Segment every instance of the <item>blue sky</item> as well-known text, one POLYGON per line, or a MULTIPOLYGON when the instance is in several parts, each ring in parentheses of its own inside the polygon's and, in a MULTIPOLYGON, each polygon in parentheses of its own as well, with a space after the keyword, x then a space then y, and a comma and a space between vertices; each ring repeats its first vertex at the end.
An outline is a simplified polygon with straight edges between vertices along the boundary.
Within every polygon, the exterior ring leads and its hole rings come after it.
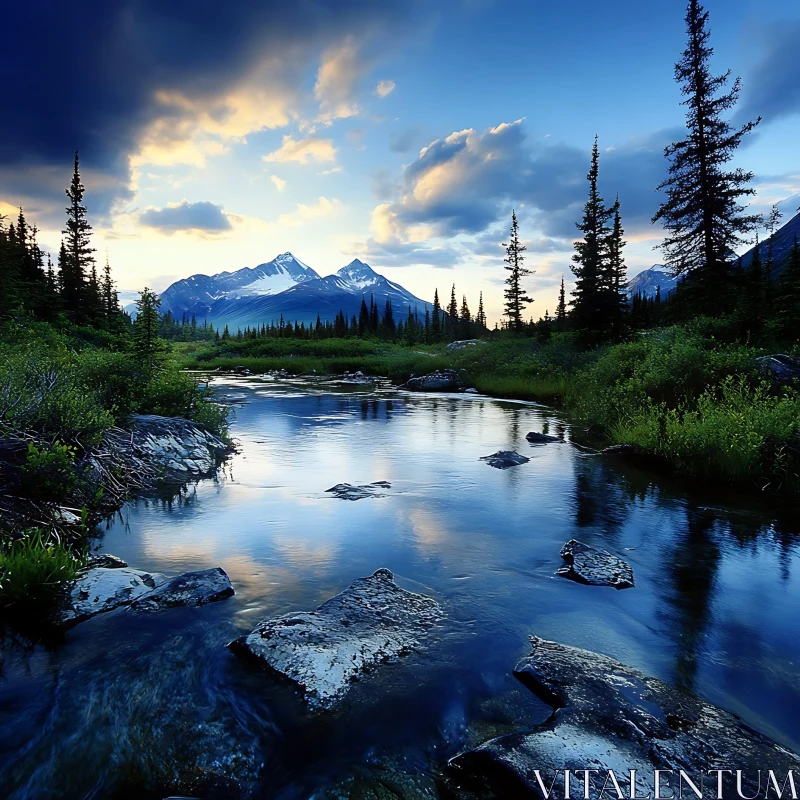
MULTIPOLYGON (((680 134, 684 114, 671 71, 684 46, 684 2, 504 2, 500 0, 387 0, 300 0, 294 4, 243 0, 230 10, 208 0, 169 3, 123 0, 118 3, 78 3, 78 14, 55 3, 10 11, 13 46, 0 55, 4 75, 13 76, 6 124, 0 127, 0 214, 22 204, 41 230, 41 243, 56 252, 73 149, 79 147, 97 250, 107 250, 121 289, 132 290, 148 285, 160 290, 179 277, 256 265, 288 249, 323 275, 358 257, 426 299, 454 283, 475 308, 482 290, 491 320, 499 316, 502 304, 502 247, 512 208, 516 207, 528 253, 535 317, 554 308, 557 285, 563 273, 569 285, 571 244, 586 189, 585 175, 593 136, 599 135, 601 187, 608 201, 620 193, 631 275, 657 262, 660 231, 648 223, 659 202, 655 187, 664 174, 663 146, 680 134), (77 69, 68 69, 70 41, 80 41, 77 69)), ((750 0, 709 0, 715 71, 741 75, 743 86, 736 119, 764 118, 735 163, 755 172, 758 211, 780 200, 788 216, 800 202, 800 7, 795 0, 777 0, 767 6, 750 0)))

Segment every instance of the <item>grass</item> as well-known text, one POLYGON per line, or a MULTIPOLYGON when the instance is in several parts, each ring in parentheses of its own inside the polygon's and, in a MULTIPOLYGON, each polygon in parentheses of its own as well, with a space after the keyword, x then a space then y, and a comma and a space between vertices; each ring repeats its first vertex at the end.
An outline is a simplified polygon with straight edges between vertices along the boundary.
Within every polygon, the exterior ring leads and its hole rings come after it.
POLYGON ((13 608, 25 611, 35 611, 50 606, 57 597, 65 583, 74 579, 83 564, 83 559, 59 541, 51 538, 41 528, 23 532, 21 538, 7 543, 0 548, 0 608, 13 608))

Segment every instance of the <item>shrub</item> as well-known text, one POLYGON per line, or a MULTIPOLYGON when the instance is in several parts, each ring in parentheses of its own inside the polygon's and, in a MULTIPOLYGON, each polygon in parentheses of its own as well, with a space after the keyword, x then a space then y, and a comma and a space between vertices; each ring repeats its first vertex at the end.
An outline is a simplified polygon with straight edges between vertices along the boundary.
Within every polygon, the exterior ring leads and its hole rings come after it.
POLYGON ((77 489, 78 480, 73 467, 74 453, 69 447, 58 442, 40 447, 32 443, 28 444, 26 460, 21 469, 22 489, 27 496, 36 499, 57 502, 66 498, 77 489))

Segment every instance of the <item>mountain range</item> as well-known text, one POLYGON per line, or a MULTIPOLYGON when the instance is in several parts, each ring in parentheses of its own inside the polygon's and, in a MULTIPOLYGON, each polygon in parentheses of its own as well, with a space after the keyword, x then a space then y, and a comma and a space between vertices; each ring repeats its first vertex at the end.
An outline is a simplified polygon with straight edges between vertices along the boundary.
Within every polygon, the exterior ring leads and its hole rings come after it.
POLYGON ((659 288, 663 300, 675 288, 678 279, 670 274, 664 265, 657 264, 639 273, 627 282, 627 294, 629 299, 638 294, 648 298, 654 298, 659 288))
POLYGON ((406 317, 409 309, 422 315, 433 306, 375 271, 367 264, 355 259, 332 275, 322 277, 314 270, 288 252, 255 267, 209 275, 197 274, 171 284, 160 296, 162 313, 171 312, 174 317, 195 316, 198 321, 206 320, 215 327, 227 326, 232 330, 277 322, 282 315, 286 321, 314 323, 318 314, 323 321, 333 321, 340 310, 348 317, 358 315, 363 297, 369 305, 370 297, 376 302, 382 315, 387 301, 391 301, 395 319, 406 317))

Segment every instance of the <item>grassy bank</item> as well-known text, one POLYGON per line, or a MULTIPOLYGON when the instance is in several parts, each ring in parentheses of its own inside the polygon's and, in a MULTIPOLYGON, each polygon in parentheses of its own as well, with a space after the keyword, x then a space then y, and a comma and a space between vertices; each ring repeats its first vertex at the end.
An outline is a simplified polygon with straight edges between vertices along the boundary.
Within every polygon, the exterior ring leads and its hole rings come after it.
POLYGON ((167 348, 156 359, 144 361, 126 336, 67 326, 56 326, 22 319, 0 325, 0 609, 23 602, 31 608, 43 602, 81 566, 88 526, 117 508, 137 480, 103 452, 104 437, 109 428, 123 426, 132 412, 187 417, 219 433, 225 433, 226 413, 190 375, 184 372, 167 348), (68 508, 84 525, 67 524, 61 508, 68 508), (105 474, 89 457, 100 452, 105 474))
POLYGON ((700 319, 691 324, 647 331, 626 343, 582 350, 570 334, 555 334, 547 344, 530 339, 496 338, 477 346, 449 352, 444 344, 409 346, 361 339, 330 339, 318 341, 278 339, 181 344, 179 354, 184 366, 202 369, 246 367, 254 373, 282 369, 294 374, 356 372, 386 376, 399 383, 410 377, 445 368, 457 369, 467 383, 492 396, 535 400, 561 406, 579 423, 594 427, 607 444, 636 444, 665 459, 679 474, 743 487, 800 492, 800 396, 797 389, 770 384, 758 373, 756 358, 768 352, 787 352, 786 344, 758 347, 740 342, 725 321, 700 319))

